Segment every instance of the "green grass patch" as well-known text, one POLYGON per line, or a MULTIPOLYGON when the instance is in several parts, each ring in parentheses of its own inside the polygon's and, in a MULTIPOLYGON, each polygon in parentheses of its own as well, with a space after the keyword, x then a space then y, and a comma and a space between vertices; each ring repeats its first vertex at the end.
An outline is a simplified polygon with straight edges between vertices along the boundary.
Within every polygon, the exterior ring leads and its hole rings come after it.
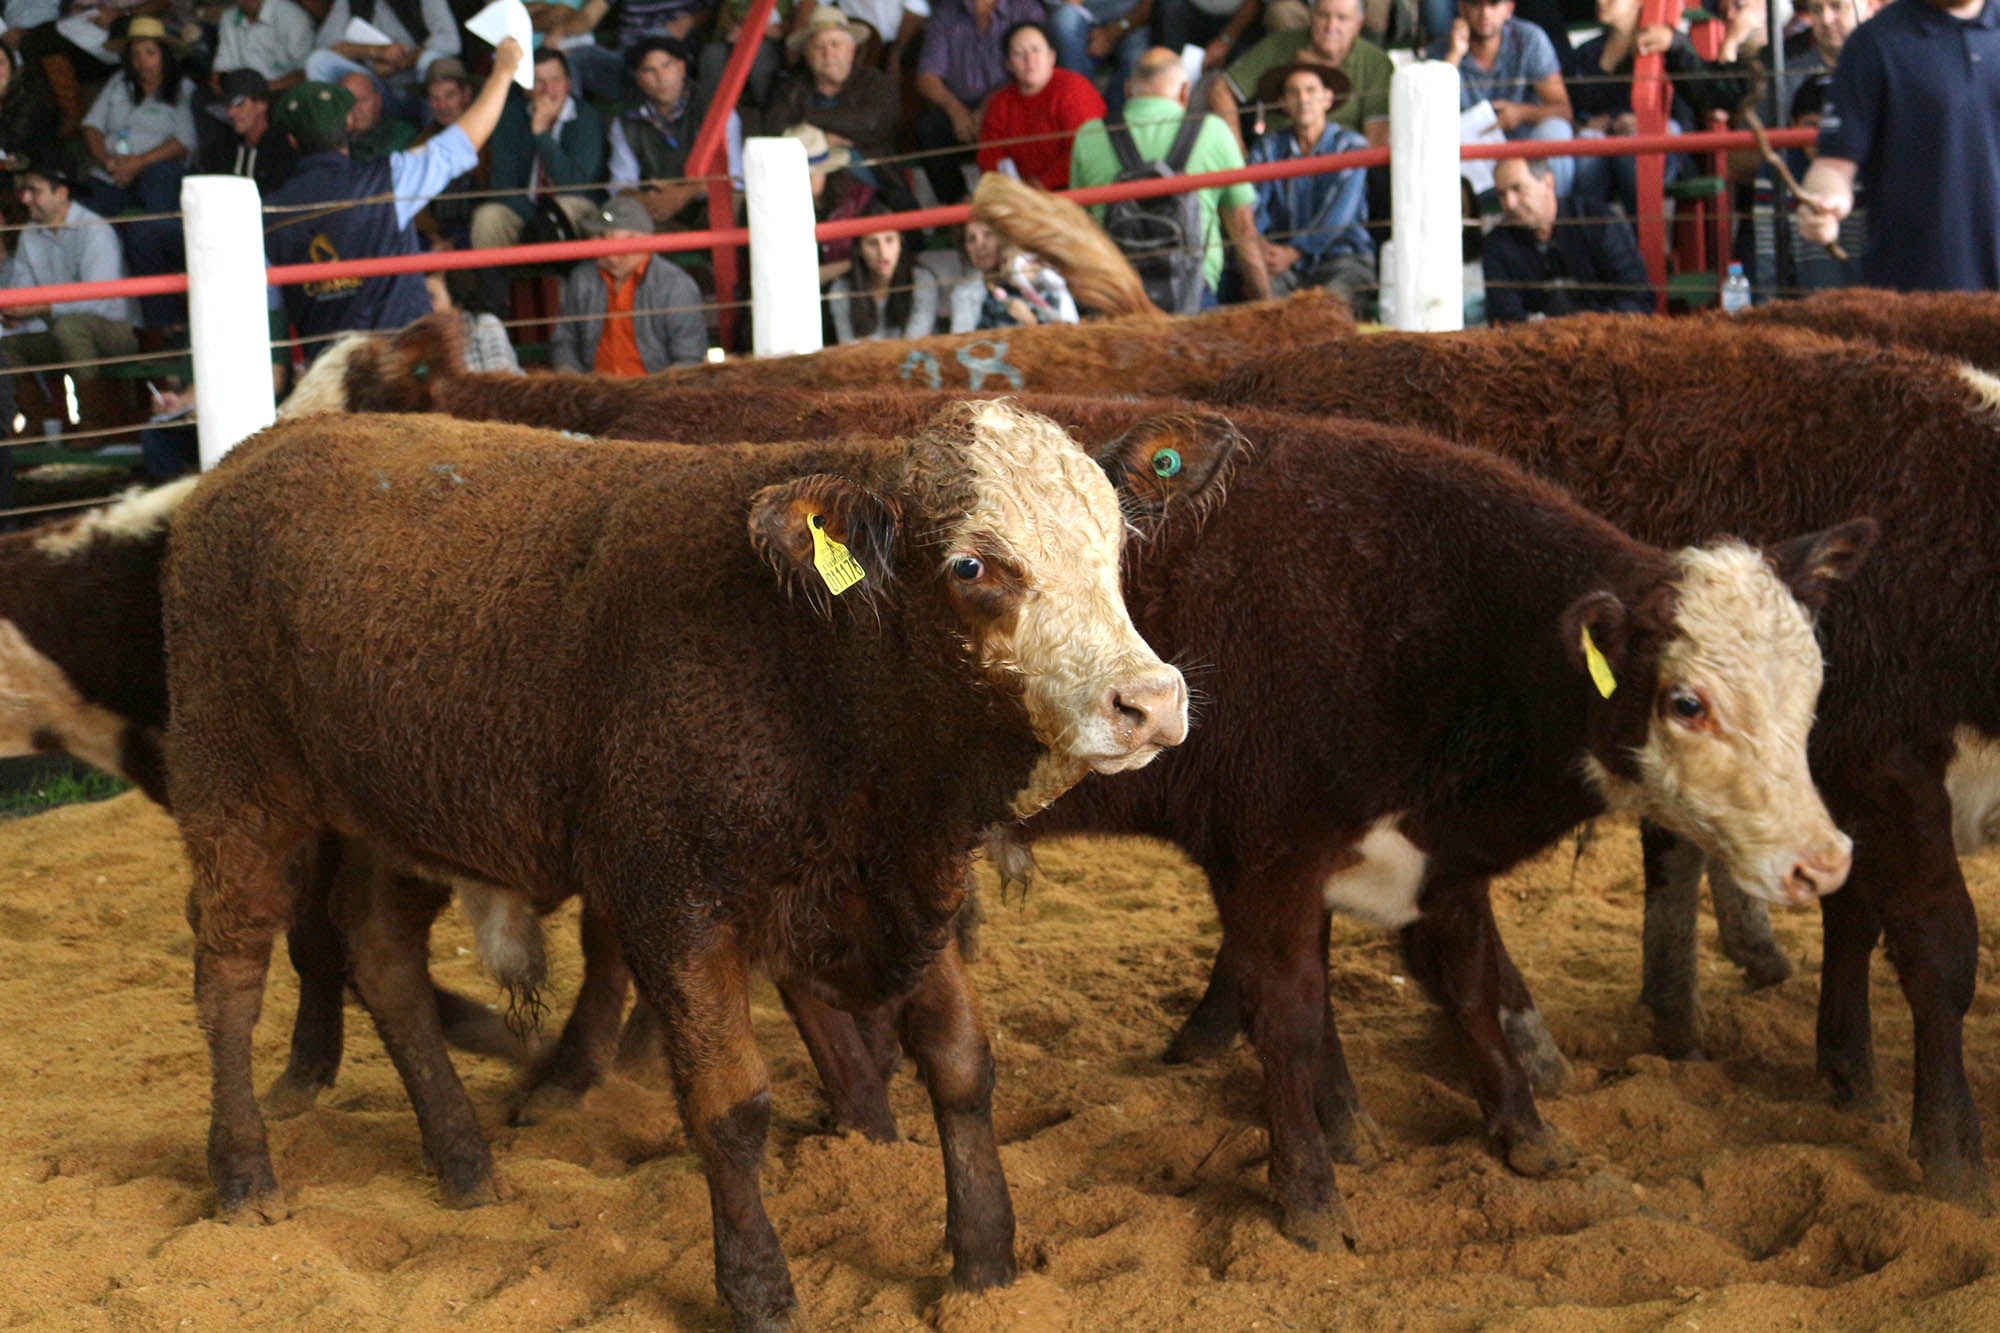
POLYGON ((38 813, 62 805, 99 801, 121 794, 130 789, 130 784, 122 779, 96 770, 79 766, 72 769, 55 769, 41 773, 23 785, 0 790, 0 820, 38 813))

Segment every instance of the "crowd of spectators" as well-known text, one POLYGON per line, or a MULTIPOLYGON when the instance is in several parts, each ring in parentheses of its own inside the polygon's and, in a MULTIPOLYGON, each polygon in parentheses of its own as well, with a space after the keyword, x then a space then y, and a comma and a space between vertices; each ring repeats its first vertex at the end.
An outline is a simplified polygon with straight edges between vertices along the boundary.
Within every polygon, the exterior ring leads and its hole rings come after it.
MULTIPOLYGON (((709 180, 686 180, 690 152, 749 11, 748 0, 535 0, 531 91, 494 77, 495 51, 463 27, 480 0, 5 0, 0 52, 0 153, 17 181, 8 209, 8 284, 176 270, 185 262, 176 219, 179 178, 190 170, 246 176, 300 215, 272 223, 271 253, 308 260, 600 235, 637 236, 710 225, 709 180)), ((1191 171, 1291 160, 1387 143, 1392 45, 1459 65, 1467 134, 1558 141, 1630 133, 1633 60, 1663 52, 1680 128, 1703 128, 1736 110, 1765 55, 1761 0, 1720 0, 1726 40, 1705 60, 1675 27, 1642 28, 1639 0, 1595 0, 1596 37, 1574 50, 1557 0, 778 0, 727 128, 732 179, 745 134, 790 135, 806 147, 820 218, 881 214, 964 197, 980 171, 1005 171, 1049 188, 1104 182, 1131 170, 1116 152, 1124 124, 1142 159, 1165 159, 1187 122, 1191 171)), ((974 228, 956 234, 877 232, 821 250, 828 331, 841 341, 1076 318, 1075 306, 1053 270, 974 228)), ((1387 204, 1386 173, 1354 169, 1201 192, 1197 226, 1203 304, 1326 286, 1371 309, 1387 204)), ((1562 292, 1550 309, 1634 306, 1627 232, 1637 202, 1629 158, 1555 157, 1492 181, 1486 196, 1490 277, 1562 292)), ((700 257, 661 254, 584 262, 556 272, 564 315, 544 353, 558 367, 638 374, 707 355, 708 315, 722 301, 700 257)), ((489 266, 426 289, 420 278, 308 285, 286 292, 281 314, 301 337, 398 321, 432 307, 457 309, 497 363, 494 335, 516 294, 511 270, 489 266)), ((0 363, 104 355, 173 341, 186 312, 179 297, 0 316, 0 363)), ((1780 96, 1817 105, 1844 41, 1879 0, 1800 0, 1780 96)), ((1772 286, 1813 282, 1811 222, 1767 209, 1763 225, 1783 233, 1772 286)), ((1495 318, 1529 316, 1531 303, 1506 295, 1490 305, 1495 318)))

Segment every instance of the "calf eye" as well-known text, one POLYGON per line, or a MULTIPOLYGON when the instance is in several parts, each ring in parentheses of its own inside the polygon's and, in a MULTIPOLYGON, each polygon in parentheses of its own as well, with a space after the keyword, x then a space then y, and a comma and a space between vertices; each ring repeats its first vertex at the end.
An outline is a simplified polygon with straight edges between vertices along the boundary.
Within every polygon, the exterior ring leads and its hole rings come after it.
POLYGON ((1679 688, 1672 691, 1668 700, 1668 706, 1673 716, 1678 720, 1685 723, 1695 723, 1705 717, 1707 711, 1705 703, 1699 695, 1690 689, 1679 688))
POLYGON ((965 555, 953 558, 950 568, 952 575, 960 581, 969 582, 978 580, 984 573, 984 565, 977 557, 965 555))

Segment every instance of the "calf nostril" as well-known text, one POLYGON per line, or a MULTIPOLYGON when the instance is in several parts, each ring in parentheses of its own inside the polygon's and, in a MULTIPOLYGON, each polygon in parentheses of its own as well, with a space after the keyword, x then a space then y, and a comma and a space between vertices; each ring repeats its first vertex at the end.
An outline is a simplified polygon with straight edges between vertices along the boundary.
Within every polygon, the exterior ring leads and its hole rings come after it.
POLYGON ((1145 726, 1151 715, 1149 708, 1142 702, 1135 702, 1129 699, 1125 693, 1114 690, 1111 697, 1111 708, 1121 721, 1135 728, 1145 726))

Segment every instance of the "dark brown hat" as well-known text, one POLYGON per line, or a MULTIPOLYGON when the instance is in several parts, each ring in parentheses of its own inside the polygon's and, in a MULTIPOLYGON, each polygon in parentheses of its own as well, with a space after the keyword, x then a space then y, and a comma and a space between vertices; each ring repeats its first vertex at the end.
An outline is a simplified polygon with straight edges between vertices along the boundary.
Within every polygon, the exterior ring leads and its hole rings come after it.
POLYGON ((1315 60, 1301 58, 1271 68, 1260 77, 1256 86, 1256 97, 1259 102, 1274 107, 1280 103, 1285 82, 1295 72, 1306 70, 1313 72, 1333 95, 1332 106, 1338 106, 1351 94, 1351 81, 1338 68, 1315 60))

